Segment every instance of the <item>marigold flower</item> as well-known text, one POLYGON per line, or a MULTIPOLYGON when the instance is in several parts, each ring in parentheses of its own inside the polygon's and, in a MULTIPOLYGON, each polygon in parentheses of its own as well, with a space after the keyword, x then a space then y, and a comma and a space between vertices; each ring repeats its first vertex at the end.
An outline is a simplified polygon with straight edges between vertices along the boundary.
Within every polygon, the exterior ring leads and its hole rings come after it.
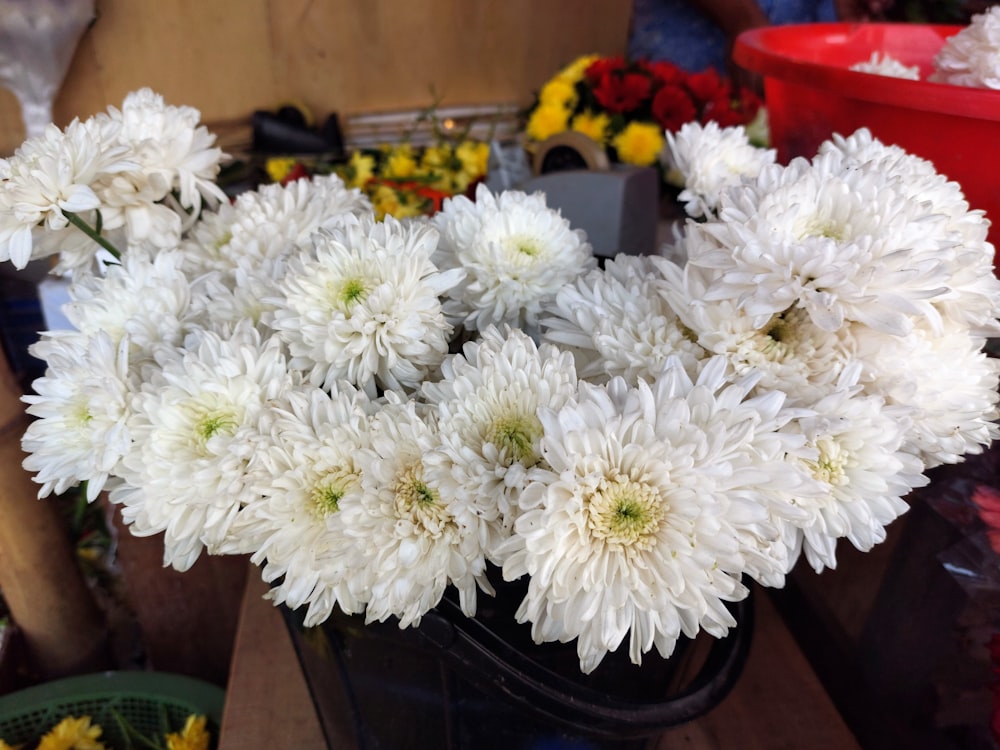
POLYGON ((624 130, 612 140, 612 144, 617 152, 619 159, 623 162, 640 166, 653 165, 664 146, 665 140, 662 130, 656 125, 639 122, 633 122, 626 126, 624 130))
POLYGON ((87 716, 79 717, 67 716, 49 732, 43 736, 38 746, 38 750, 106 750, 106 746, 98 740, 102 732, 101 726, 91 724, 91 717, 87 716))
POLYGON ((573 130, 582 133, 598 143, 604 144, 607 140, 611 120, 610 116, 605 113, 597 113, 586 111, 573 118, 571 125, 573 130))
POLYGON ((595 61, 599 59, 599 55, 591 54, 579 57, 560 71, 556 76, 572 84, 574 84, 582 79, 588 69, 595 61))
POLYGON ((573 83, 559 77, 556 77, 547 82, 542 88, 539 93, 539 102, 544 105, 558 105, 571 109, 576 105, 577 95, 573 83))
POLYGON ((184 728, 181 732, 168 734, 166 738, 167 750, 208 750, 210 741, 210 735, 206 728, 206 716, 201 716, 192 715, 187 718, 184 728))
POLYGON ((412 177, 416 173, 418 165, 413 153, 412 148, 407 144, 394 147, 389 150, 387 155, 384 175, 391 179, 404 179, 412 177))
POLYGON ((553 105, 541 105, 532 112, 526 127, 527 134, 532 140, 542 141, 565 130, 568 123, 569 113, 567 109, 561 106, 553 105))

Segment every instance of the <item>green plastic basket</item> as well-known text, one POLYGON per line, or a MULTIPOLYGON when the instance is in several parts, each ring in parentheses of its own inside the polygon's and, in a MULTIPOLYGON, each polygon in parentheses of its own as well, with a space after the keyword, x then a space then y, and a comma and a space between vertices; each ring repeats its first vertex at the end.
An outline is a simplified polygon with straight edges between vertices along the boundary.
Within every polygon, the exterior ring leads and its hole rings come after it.
POLYGON ((190 714, 205 715, 213 741, 217 740, 225 696, 224 691, 214 685, 185 676, 159 672, 125 671, 70 677, 18 691, 0 698, 0 737, 9 744, 27 743, 28 748, 33 748, 40 738, 66 716, 88 716, 103 729, 100 739, 106 746, 115 750, 128 750, 138 745, 123 729, 114 715, 117 711, 141 736, 162 738, 164 731, 179 732, 190 714))

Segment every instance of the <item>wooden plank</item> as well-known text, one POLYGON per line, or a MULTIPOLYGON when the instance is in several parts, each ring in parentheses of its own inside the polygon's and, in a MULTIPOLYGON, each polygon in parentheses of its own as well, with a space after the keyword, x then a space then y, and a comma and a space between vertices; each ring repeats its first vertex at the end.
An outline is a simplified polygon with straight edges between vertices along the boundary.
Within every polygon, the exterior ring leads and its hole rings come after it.
POLYGON ((471 3, 460 0, 431 0, 419 4, 403 0, 328 0, 316 3, 310 0, 271 0, 270 26, 272 33, 276 77, 291 98, 303 100, 324 114, 332 110, 344 113, 425 107, 433 103, 435 93, 448 105, 492 103, 529 103, 533 92, 560 67, 579 55, 588 53, 619 54, 625 50, 630 2, 619 0, 593 0, 582 13, 574 3, 513 0, 502 3, 471 3))
POLYGON ((756 598, 756 627, 747 665, 736 687, 719 706, 698 720, 666 732, 655 747, 659 750, 729 750, 734 747, 743 750, 852 750, 860 747, 838 712, 766 594, 759 592, 756 598))
POLYGON ((116 559, 120 569, 125 598, 135 615, 141 634, 142 645, 149 668, 183 674, 225 687, 229 671, 232 646, 239 621, 239 611, 247 568, 248 556, 210 556, 203 553, 189 571, 181 572, 163 566, 163 536, 138 537, 131 534, 121 520, 120 508, 112 507, 113 521, 118 533, 116 559))
POLYGON ((248 748, 294 748, 298 750, 323 750, 327 747, 305 682, 280 612, 262 598, 268 589, 253 566, 249 571, 241 611, 239 629, 236 637, 220 734, 218 750, 244 750, 248 748))
MULTIPOLYGON (((170 104, 196 106, 207 124, 248 119, 255 109, 271 109, 283 101, 300 100, 324 120, 331 111, 347 115, 376 110, 420 108, 434 103, 432 87, 447 105, 529 103, 535 90, 560 67, 581 53, 620 54, 626 47, 630 0, 590 0, 583 9, 574 0, 509 0, 503 3, 436 0, 413 3, 408 0, 196 0, 98 0, 96 21, 82 37, 55 106, 55 121, 61 126, 119 103, 128 92, 147 85, 165 96, 170 104)), ((0 100, 0 154, 7 155, 24 139, 16 100, 4 90, 0 100)))

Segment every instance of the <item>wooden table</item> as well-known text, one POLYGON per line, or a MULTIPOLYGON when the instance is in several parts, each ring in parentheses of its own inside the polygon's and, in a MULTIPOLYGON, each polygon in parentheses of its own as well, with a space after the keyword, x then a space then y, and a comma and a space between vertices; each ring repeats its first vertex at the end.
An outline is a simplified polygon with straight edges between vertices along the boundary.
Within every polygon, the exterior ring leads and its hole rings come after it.
MULTIPOLYGON (((683 748, 687 750, 799 750, 859 750, 859 746, 766 595, 757 597, 755 633, 747 666, 734 690, 719 706, 701 719, 666 732, 654 746, 659 750, 683 748)), ((253 569, 248 577, 232 661, 218 750, 244 750, 250 747, 293 748, 297 750, 321 750, 327 748, 302 674, 281 614, 263 596, 267 589, 253 569)), ((355 745, 347 733, 335 741, 330 750, 351 750, 355 745)))

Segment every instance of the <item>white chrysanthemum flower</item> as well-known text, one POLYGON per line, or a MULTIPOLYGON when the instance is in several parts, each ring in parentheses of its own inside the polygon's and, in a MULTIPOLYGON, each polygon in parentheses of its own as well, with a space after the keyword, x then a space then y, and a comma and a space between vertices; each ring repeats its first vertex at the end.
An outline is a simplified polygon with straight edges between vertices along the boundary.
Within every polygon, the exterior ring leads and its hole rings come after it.
POLYGON ((725 356, 734 374, 741 377, 756 372, 760 377, 758 389, 783 391, 791 404, 807 406, 830 391, 849 359, 840 335, 826 331, 815 325, 802 309, 794 308, 773 316, 759 328, 734 299, 706 300, 710 279, 702 270, 689 265, 682 268, 662 258, 655 258, 652 263, 658 267, 664 280, 661 293, 679 319, 676 324, 708 354, 725 356))
POLYGON ((345 504, 360 502, 361 471, 357 453, 368 446, 369 399, 351 386, 343 383, 332 394, 308 385, 290 393, 288 408, 277 410, 270 425, 273 441, 260 458, 267 472, 260 485, 260 497, 241 510, 233 526, 233 552, 252 552, 252 562, 262 566, 262 578, 271 585, 267 598, 294 609, 306 606, 305 624, 308 628, 328 619, 335 604, 346 613, 360 613, 365 606, 356 589, 365 557, 355 546, 367 541, 346 535, 339 511, 345 504))
POLYGON ((672 164, 684 178, 684 188, 678 197, 682 201, 689 216, 698 217, 713 215, 718 208, 720 196, 726 189, 740 184, 746 179, 755 178, 765 166, 776 162, 776 150, 758 148, 750 143, 745 128, 739 126, 720 128, 716 122, 711 121, 704 125, 696 122, 685 123, 678 132, 666 132, 672 164))
POLYGON ((811 457, 789 456, 789 460, 806 469, 825 490, 824 494, 796 497, 797 507, 809 515, 808 522, 787 524, 784 529, 792 563, 803 553, 816 572, 836 566, 835 550, 838 538, 847 538, 858 550, 867 551, 886 538, 885 527, 909 508, 903 498, 914 488, 927 484, 923 463, 906 449, 905 443, 910 424, 906 410, 887 407, 881 398, 864 394, 851 382, 858 377, 859 367, 846 370, 839 387, 813 405, 814 415, 800 418, 796 424, 815 453, 811 457))
POLYGON ((182 571, 190 568, 205 547, 211 552, 220 549, 240 508, 258 497, 254 465, 267 447, 270 432, 261 430, 262 421, 291 387, 286 362, 277 339, 262 341, 253 327, 245 324, 228 341, 206 332, 197 349, 179 353, 146 381, 132 400, 133 412, 128 424, 134 447, 123 460, 121 476, 125 483, 111 490, 110 501, 123 505, 122 516, 134 535, 144 536, 164 532, 164 563, 182 571))
MULTIPOLYGON (((117 128, 104 119, 92 119, 85 122, 74 120, 62 131, 52 124, 40 136, 28 140, 8 159, 0 160, 0 261, 10 260, 16 268, 24 268, 29 261, 58 251, 58 243, 53 242, 35 247, 35 237, 42 232, 59 234, 80 232, 72 226, 66 212, 79 216, 93 226, 95 214, 102 204, 93 187, 102 177, 135 168, 135 164, 127 160, 128 150, 117 142, 117 128)), ((95 243, 87 241, 93 254, 99 249, 95 243)))
POLYGON ((509 536, 519 511, 518 499, 532 469, 541 463, 542 424, 537 416, 539 408, 559 409, 576 395, 577 379, 572 355, 545 344, 538 348, 527 335, 516 329, 503 336, 495 327, 484 331, 480 340, 466 344, 463 354, 444 361, 442 381, 424 384, 423 394, 436 410, 441 447, 423 458, 427 476, 447 502, 469 502, 475 507, 482 543, 491 561, 501 563, 496 546, 509 536))
POLYGON ((596 261, 582 231, 571 229, 569 223, 558 211, 547 206, 544 194, 508 191, 495 196, 482 183, 477 189, 475 203, 461 195, 447 200, 432 222, 442 233, 435 261, 441 268, 463 268, 467 273, 464 281, 449 292, 444 309, 449 318, 472 330, 483 330, 491 325, 535 328, 544 302, 552 298, 563 285, 594 266, 596 261))
POLYGON ((37 473, 33 480, 43 485, 38 495, 43 498, 53 492, 59 494, 82 481, 87 482, 86 500, 94 501, 130 447, 129 431, 126 425, 130 392, 127 382, 127 339, 122 339, 116 344, 104 331, 88 336, 72 330, 53 333, 30 351, 47 362, 46 374, 32 383, 34 393, 23 396, 22 400, 29 405, 26 411, 36 419, 30 423, 22 438, 22 447, 28 455, 23 462, 25 470, 37 473))
POLYGON ((241 263, 261 264, 283 259, 311 247, 311 235, 319 229, 334 224, 344 215, 370 213, 372 209, 368 198, 357 189, 349 189, 336 174, 293 181, 287 185, 266 184, 256 190, 241 193, 232 205, 222 203, 217 212, 206 213, 192 229, 182 247, 188 255, 187 271, 194 275, 208 270, 229 271, 241 263))
POLYGON ((658 375, 669 357, 679 356, 690 373, 706 355, 662 295, 664 282, 650 256, 620 255, 606 262, 604 269, 595 269, 559 290, 554 300, 544 306, 541 339, 574 352, 581 377, 598 383, 619 375, 632 385, 641 378, 651 381, 658 375))
POLYGON ((485 576, 485 557, 472 504, 465 501, 445 502, 439 487, 432 484, 426 472, 425 457, 438 448, 439 438, 434 424, 418 414, 416 404, 395 399, 384 405, 371 421, 371 448, 358 452, 362 475, 362 502, 345 504, 338 513, 345 532, 353 537, 366 556, 362 568, 364 587, 368 590, 366 616, 368 623, 397 617, 401 628, 418 625, 423 615, 438 603, 449 583, 457 588, 462 609, 468 617, 475 614, 477 585, 491 591, 485 576))
POLYGON ((444 318, 439 297, 453 287, 462 276, 461 268, 440 272, 430 259, 437 242, 437 231, 427 225, 401 223, 390 217, 378 223, 371 214, 361 217, 346 217, 337 227, 315 235, 315 251, 292 260, 280 286, 281 296, 272 301, 277 306, 269 322, 289 347, 291 366, 306 373, 312 384, 327 387, 344 378, 374 395, 376 385, 389 389, 415 389, 446 356, 451 327, 444 318))
POLYGON ((929 80, 950 84, 979 88, 1000 89, 1000 8, 994 6, 972 17, 968 26, 946 39, 933 61, 935 70, 929 80))
POLYGON ((911 80, 920 80, 920 73, 919 66, 908 66, 886 53, 875 51, 868 60, 856 63, 850 66, 850 70, 889 77, 911 80))
POLYGON ((949 323, 941 334, 919 325, 908 337, 890 337, 862 329, 852 329, 851 338, 854 354, 864 365, 862 380, 866 392, 881 396, 889 404, 905 408, 912 422, 905 446, 929 466, 961 462, 966 454, 980 452, 1000 435, 996 422, 1000 414, 997 408, 1000 377, 1000 361, 983 353, 984 340, 972 336, 962 327, 949 323))
POLYGON ((121 265, 109 266, 105 276, 83 276, 71 285, 69 291, 71 301, 62 307, 66 317, 78 330, 92 336, 105 331, 115 344, 128 337, 130 368, 134 374, 153 359, 158 349, 182 346, 192 314, 190 282, 180 269, 183 259, 179 253, 168 251, 159 253, 152 257, 136 249, 125 253, 121 265))
POLYGON ((215 182, 224 154, 215 144, 215 136, 199 124, 200 112, 192 107, 167 105, 162 97, 147 87, 127 94, 120 110, 112 107, 108 110, 111 119, 121 122, 120 139, 130 147, 130 158, 139 163, 144 182, 143 191, 151 188, 154 201, 163 200, 173 190, 177 190, 180 206, 196 217, 200 211, 203 198, 213 203, 227 201, 225 193, 215 182))
POLYGON ((818 327, 832 332, 850 320, 896 335, 905 335, 919 317, 938 322, 940 315, 932 301, 948 292, 949 255, 957 244, 948 227, 948 219, 907 193, 901 182, 870 165, 848 165, 834 153, 820 154, 812 163, 796 159, 787 167, 775 166, 764 170, 755 182, 725 193, 717 220, 688 225, 687 248, 689 262, 712 272, 715 276, 708 299, 736 299, 758 327, 765 325, 771 316, 797 306, 803 308, 818 327))
POLYGON ((273 315, 276 306, 271 302, 279 293, 279 285, 284 273, 285 265, 283 259, 265 260, 257 264, 244 259, 228 272, 210 271, 192 281, 191 314, 190 326, 219 333, 232 330, 243 320, 251 321, 266 336, 274 332, 264 321, 273 315))
POLYGON ((938 228, 938 240, 946 251, 937 253, 937 259, 946 268, 949 287, 931 301, 943 318, 966 323, 977 335, 991 337, 1000 335, 1000 282, 993 270, 995 248, 987 239, 989 223, 982 210, 971 210, 959 184, 938 173, 931 162, 875 139, 867 129, 860 129, 847 138, 835 135, 820 146, 820 154, 827 156, 836 155, 843 160, 841 169, 863 169, 881 174, 901 194, 925 207, 925 212, 935 217, 934 226, 938 228))
POLYGON ((753 434, 763 412, 775 419, 782 395, 772 393, 762 405, 741 404, 751 385, 726 387, 722 358, 707 367, 698 385, 691 382, 676 359, 658 382, 630 388, 619 378, 602 387, 582 382, 578 400, 557 411, 541 410, 543 455, 552 471, 539 471, 522 495, 523 514, 517 520, 502 573, 508 581, 528 574, 528 592, 516 615, 520 622, 531 621, 535 642, 577 639, 582 671, 590 672, 629 635, 629 654, 635 664, 653 647, 668 658, 681 634, 693 637, 701 628, 719 637, 735 624, 724 604, 747 595, 740 575, 753 569, 759 576, 781 575, 776 563, 745 544, 744 537, 755 534, 763 547, 779 540, 762 488, 769 482, 789 492, 803 484, 795 470, 767 471, 795 442, 783 447, 783 439, 757 441, 753 434))

